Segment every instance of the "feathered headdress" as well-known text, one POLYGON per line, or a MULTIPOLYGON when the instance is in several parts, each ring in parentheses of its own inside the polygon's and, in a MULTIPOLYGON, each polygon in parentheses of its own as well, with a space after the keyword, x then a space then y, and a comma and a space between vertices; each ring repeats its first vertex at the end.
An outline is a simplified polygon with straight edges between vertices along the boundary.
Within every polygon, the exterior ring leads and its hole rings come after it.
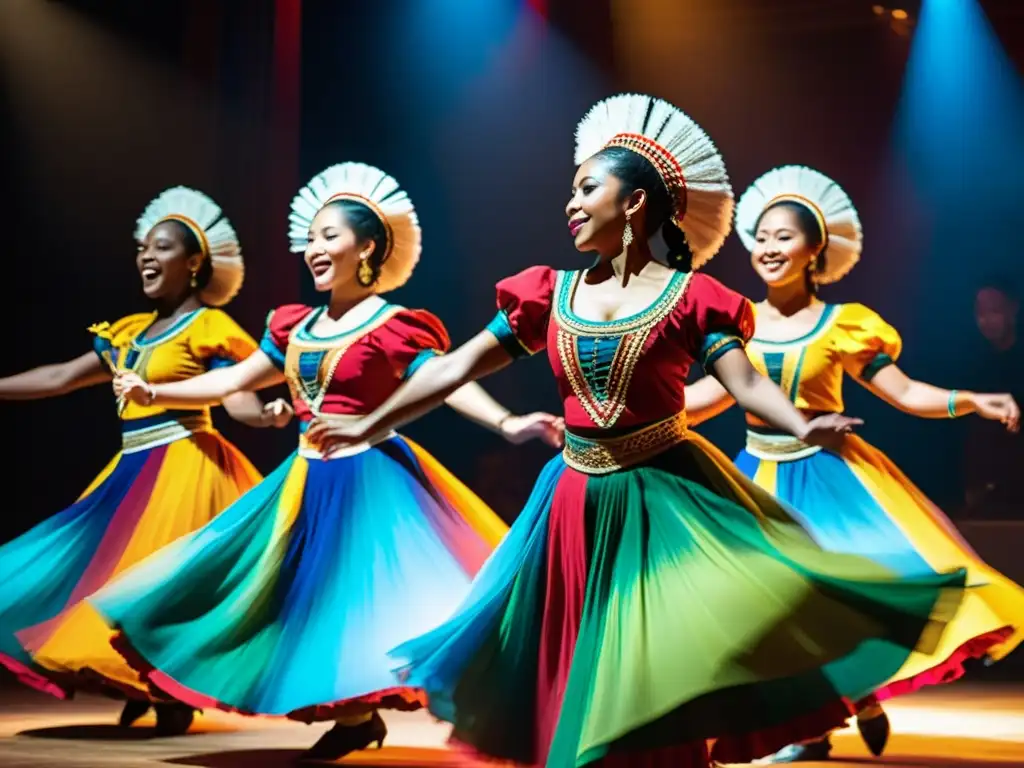
POLYGON ((858 214, 846 192, 834 181, 820 172, 805 166, 789 165, 773 169, 756 180, 744 193, 738 203, 736 221, 738 234, 749 251, 755 248, 757 222, 764 211, 776 203, 789 202, 801 205, 809 209, 817 220, 824 240, 823 262, 813 277, 816 282, 824 284, 836 282, 846 275, 859 260, 863 243, 863 232, 858 214))
POLYGON ((734 206, 733 193, 722 157, 709 137, 691 118, 669 103, 646 95, 622 94, 601 101, 592 108, 577 126, 575 160, 577 166, 606 147, 620 146, 638 153, 647 159, 659 173, 674 203, 672 219, 685 235, 693 256, 693 268, 699 268, 718 252, 730 231, 734 206))
POLYGON ((223 217, 221 209, 211 198, 201 192, 182 186, 178 186, 166 190, 150 202, 137 221, 135 236, 137 240, 142 241, 152 228, 163 221, 174 220, 186 226, 195 236, 199 242, 203 257, 211 261, 212 273, 209 281, 199 294, 199 298, 206 304, 212 306, 223 306, 236 296, 241 288, 244 277, 244 264, 237 235, 227 218, 223 217))
POLYGON ((352 200, 363 204, 376 214, 383 224, 387 235, 387 247, 381 262, 376 287, 378 294, 399 288, 409 279, 420 257, 422 246, 421 230, 415 210, 406 192, 401 189, 394 178, 375 167, 360 163, 348 162, 331 166, 313 178, 293 199, 289 233, 291 252, 302 252, 307 248, 308 231, 313 219, 319 210, 332 201, 342 199, 352 200))

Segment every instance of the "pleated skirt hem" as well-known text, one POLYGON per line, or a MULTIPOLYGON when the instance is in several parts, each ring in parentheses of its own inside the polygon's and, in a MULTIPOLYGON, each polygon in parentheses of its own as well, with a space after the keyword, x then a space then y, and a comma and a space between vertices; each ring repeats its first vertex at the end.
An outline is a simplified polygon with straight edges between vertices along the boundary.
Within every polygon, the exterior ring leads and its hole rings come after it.
POLYGON ((392 646, 445 620, 506 528, 492 512, 412 441, 396 438, 357 455, 325 461, 309 460, 296 454, 209 525, 160 552, 89 600, 116 633, 112 645, 155 695, 172 698, 195 707, 309 722, 334 719, 380 709, 415 710, 427 703, 422 690, 402 684, 393 673, 386 652, 392 646))
POLYGON ((118 454, 74 504, 3 547, 0 562, 6 593, 0 604, 0 629, 3 633, 7 653, 0 652, 0 663, 25 685, 64 700, 77 692, 87 692, 110 697, 148 699, 146 687, 109 646, 110 631, 85 600, 119 573, 175 539, 210 521, 224 508, 259 481, 259 474, 241 453, 216 432, 202 432, 176 442, 132 454, 118 454))
POLYGON ((523 513, 479 575, 468 598, 448 623, 393 650, 403 682, 425 689, 434 715, 453 724, 453 740, 479 758, 501 763, 566 768, 593 766, 705 767, 712 761, 744 763, 841 726, 857 710, 856 702, 881 687, 913 652, 929 653, 962 602, 965 571, 903 579, 870 559, 824 553, 793 520, 789 510, 741 475, 717 449, 696 436, 646 465, 602 476, 586 476, 554 459, 543 472, 523 513))

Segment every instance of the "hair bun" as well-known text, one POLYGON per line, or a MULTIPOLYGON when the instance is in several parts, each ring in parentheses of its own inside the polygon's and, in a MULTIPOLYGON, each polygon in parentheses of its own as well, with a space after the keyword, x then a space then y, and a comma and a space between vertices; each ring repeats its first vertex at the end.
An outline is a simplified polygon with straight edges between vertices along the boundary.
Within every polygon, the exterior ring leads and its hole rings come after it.
POLYGON ((668 266, 680 271, 687 272, 692 271, 693 255, 685 235, 673 220, 669 219, 662 225, 662 237, 668 249, 666 258, 668 266))

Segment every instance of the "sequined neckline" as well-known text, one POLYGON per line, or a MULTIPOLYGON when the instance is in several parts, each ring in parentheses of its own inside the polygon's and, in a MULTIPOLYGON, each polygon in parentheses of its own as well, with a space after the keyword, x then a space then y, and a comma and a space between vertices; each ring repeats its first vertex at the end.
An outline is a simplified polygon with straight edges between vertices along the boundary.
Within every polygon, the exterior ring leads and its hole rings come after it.
POLYGON ((580 270, 570 272, 560 271, 557 275, 555 291, 556 297, 555 305, 557 323, 562 327, 576 334, 597 336, 612 335, 620 335, 651 327, 659 322, 674 308, 685 291, 693 273, 674 273, 657 299, 641 311, 623 318, 606 321, 587 320, 578 316, 572 309, 572 303, 575 293, 583 274, 580 270))

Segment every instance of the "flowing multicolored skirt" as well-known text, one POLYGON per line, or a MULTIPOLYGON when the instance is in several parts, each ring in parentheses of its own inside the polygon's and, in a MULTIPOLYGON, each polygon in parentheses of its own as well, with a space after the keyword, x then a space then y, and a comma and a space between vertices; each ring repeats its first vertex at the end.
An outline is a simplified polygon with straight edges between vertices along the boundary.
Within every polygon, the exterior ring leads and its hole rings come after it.
POLYGON ((710 759, 743 763, 844 722, 853 710, 851 702, 880 686, 916 648, 928 649, 959 604, 965 573, 898 578, 888 569, 864 558, 826 554, 814 544, 780 504, 740 474, 718 449, 682 428, 674 443, 652 457, 647 429, 607 441, 567 435, 567 449, 545 467, 522 514, 477 577, 465 602, 446 624, 393 650, 401 680, 426 690, 432 713, 454 725, 453 742, 481 758, 554 768, 596 765, 628 768, 707 766, 710 759))
POLYGON ((81 689, 146 697, 146 688, 133 670, 110 645, 111 631, 85 599, 120 573, 170 542, 203 526, 260 480, 260 474, 236 448, 213 430, 208 412, 171 412, 123 423, 123 448, 73 505, 0 548, 0 662, 26 684, 64 698, 81 689))
POLYGON ((471 580, 508 528, 490 509, 424 451, 409 440, 397 436, 337 459, 314 458, 301 450, 207 526, 153 556, 90 600, 120 633, 114 643, 156 691, 199 708, 212 707, 249 714, 286 716, 306 722, 362 713, 375 708, 415 709, 424 705, 423 691, 398 684, 386 652, 397 643, 433 628, 447 618, 464 597, 471 580))
POLYGON ((761 487, 793 507, 795 517, 825 550, 867 556, 902 575, 915 576, 966 567, 969 583, 982 585, 970 591, 934 654, 914 656, 877 695, 879 701, 932 684, 949 682, 962 676, 964 662, 971 657, 1003 658, 1024 639, 1024 589, 984 563, 941 511, 884 454, 857 436, 849 436, 839 455, 809 447, 794 438, 767 431, 748 431, 747 448, 735 459, 739 469, 761 487))

